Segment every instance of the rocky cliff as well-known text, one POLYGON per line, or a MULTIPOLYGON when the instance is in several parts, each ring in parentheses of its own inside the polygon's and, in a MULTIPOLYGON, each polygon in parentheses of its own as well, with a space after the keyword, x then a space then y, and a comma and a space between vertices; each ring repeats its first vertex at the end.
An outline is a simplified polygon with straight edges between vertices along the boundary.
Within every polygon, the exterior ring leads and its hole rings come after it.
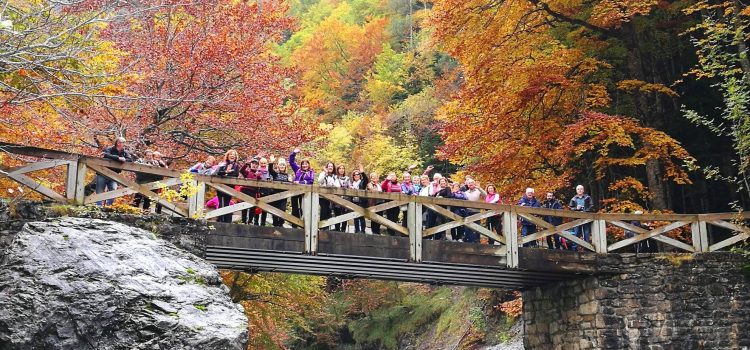
POLYGON ((232 302, 215 269, 197 257, 156 237, 153 233, 118 223, 93 219, 75 218, 58 218, 50 220, 26 223, 18 233, 4 232, 0 258, 0 349, 243 349, 247 338, 247 320, 240 306, 232 302))

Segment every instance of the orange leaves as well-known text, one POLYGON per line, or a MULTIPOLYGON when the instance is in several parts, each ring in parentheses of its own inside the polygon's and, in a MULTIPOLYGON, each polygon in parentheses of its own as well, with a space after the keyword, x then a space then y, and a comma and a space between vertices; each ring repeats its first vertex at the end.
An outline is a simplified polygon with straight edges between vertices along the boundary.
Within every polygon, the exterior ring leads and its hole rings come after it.
POLYGON ((636 167, 645 165, 648 160, 657 159, 665 169, 667 178, 679 184, 691 184, 688 174, 683 167, 684 163, 693 159, 678 142, 665 133, 654 129, 642 126, 633 119, 590 112, 585 112, 580 121, 567 127, 560 138, 561 142, 557 151, 560 157, 570 158, 572 161, 588 159, 598 180, 605 176, 608 169, 616 167, 636 167))
POLYGON ((622 25, 622 23, 630 21, 634 16, 641 15, 648 15, 654 7, 659 4, 659 0, 603 0, 596 4, 593 8, 591 16, 591 23, 604 28, 616 28, 622 25))
POLYGON ((675 91, 668 87, 662 84, 654 83, 648 83, 643 81, 637 80, 623 80, 617 83, 617 87, 618 89, 630 92, 651 93, 659 93, 667 95, 671 97, 677 97, 678 95, 675 91))

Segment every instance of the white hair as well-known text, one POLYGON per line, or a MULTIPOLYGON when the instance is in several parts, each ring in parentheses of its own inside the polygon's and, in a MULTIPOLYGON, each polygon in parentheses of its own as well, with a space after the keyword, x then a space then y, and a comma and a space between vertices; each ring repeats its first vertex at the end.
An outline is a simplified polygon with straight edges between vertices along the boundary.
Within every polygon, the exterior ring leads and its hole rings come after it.
POLYGON ((576 186, 576 190, 580 189, 578 188, 584 189, 584 186, 579 184, 579 185, 576 186))
POLYGON ((525 192, 527 193, 532 192, 530 193, 535 193, 535 190, 532 188, 527 188, 525 192))

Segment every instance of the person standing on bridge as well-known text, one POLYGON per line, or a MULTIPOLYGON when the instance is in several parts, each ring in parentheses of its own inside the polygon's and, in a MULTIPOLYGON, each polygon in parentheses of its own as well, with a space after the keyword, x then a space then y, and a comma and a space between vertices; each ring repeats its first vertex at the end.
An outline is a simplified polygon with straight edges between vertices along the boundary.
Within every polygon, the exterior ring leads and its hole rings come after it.
MULTIPOLYGON (((488 184, 485 189, 486 196, 485 197, 485 203, 490 204, 502 204, 500 195, 496 192, 496 188, 494 184, 488 184)), ((499 235, 502 235, 501 216, 499 215, 495 215, 486 219, 486 225, 487 229, 499 235)), ((488 245, 494 245, 495 241, 491 237, 488 241, 488 245)))
POLYGON ((209 155, 204 162, 200 162, 195 164, 194 166, 189 169, 189 172, 198 174, 203 175, 211 175, 216 169, 216 165, 215 167, 216 160, 214 156, 209 155))
MULTIPOLYGON (((323 171, 319 175, 317 180, 319 185, 322 187, 328 187, 337 188, 341 187, 337 176, 335 172, 335 164, 332 162, 328 162, 323 171)), ((320 196, 319 200, 320 206, 320 220, 323 221, 331 218, 333 211, 333 204, 331 201, 320 196)), ((330 226, 328 229, 331 230, 330 226)))
MULTIPOLYGON (((585 212, 591 212, 593 208, 593 200, 589 195, 585 194, 585 190, 583 185, 577 185, 576 188, 576 195, 571 199, 569 203, 569 207, 571 210, 585 212)), ((575 227, 575 232, 578 237, 583 239, 587 242, 591 243, 590 237, 591 225, 592 224, 588 223, 575 227)))
MULTIPOLYGON (((133 156, 125 150, 125 138, 121 137, 117 137, 113 146, 106 148, 103 153, 103 157, 110 160, 121 162, 133 162, 133 156)), ((97 174, 95 180, 96 193, 99 194, 105 192, 105 188, 108 191, 112 191, 116 190, 118 186, 116 181, 109 178, 101 174, 97 174)), ((105 204, 108 206, 113 204, 114 200, 113 198, 105 201, 98 201, 96 205, 101 206, 105 204)), ((121 169, 113 169, 114 172, 121 173, 121 169)))
MULTIPOLYGON (((542 205, 542 208, 559 210, 563 209, 562 203, 554 197, 554 192, 547 192, 545 200, 542 205)), ((555 233, 554 235, 548 236, 546 238, 548 249, 562 249, 561 241, 561 237, 555 233)), ((557 216, 551 215, 546 215, 543 219, 544 221, 553 225, 558 226, 562 224, 562 218, 557 216)))
MULTIPOLYGON (((145 184, 151 182, 157 181, 161 179, 161 177, 146 173, 136 172, 135 178, 136 184, 145 184)), ((141 202, 143 202, 143 209, 146 210, 150 209, 151 200, 147 197, 138 192, 134 196, 133 206, 138 207, 140 206, 141 202)), ((144 158, 138 159, 135 163, 151 166, 156 166, 154 159, 154 151, 150 149, 147 149, 144 154, 144 158)))
MULTIPOLYGON (((401 193, 401 184, 399 184, 398 179, 395 172, 390 172, 387 177, 385 181, 381 184, 381 188, 383 192, 390 193, 401 193)), ((386 216, 389 221, 393 222, 398 224, 400 211, 400 207, 394 207, 386 210, 386 216)), ((388 226, 387 231, 388 235, 392 236, 396 236, 396 231, 389 227, 388 226)))
MULTIPOLYGON (((481 202, 482 197, 488 196, 487 194, 479 185, 474 179, 468 178, 465 183, 466 189, 464 193, 468 201, 481 202)), ((476 243, 480 243, 480 234, 471 229, 466 226, 465 231, 464 242, 476 243)), ((479 209, 467 207, 465 211, 467 217, 479 213, 479 209)))
MULTIPOLYGON (((527 188, 523 197, 519 200, 518 205, 528 207, 540 207, 540 203, 538 201, 535 197, 535 190, 532 188, 527 188)), ((522 217, 521 221, 522 231, 521 233, 522 237, 536 233, 537 229, 534 223, 522 217)), ((524 244, 523 247, 537 247, 536 241, 532 241, 524 244)))
MULTIPOLYGON (((353 188, 351 179, 346 175, 346 170, 344 165, 341 164, 337 166, 336 174, 340 188, 349 189, 353 188)), ((333 207, 334 215, 338 216, 342 215, 350 211, 346 207, 333 203, 333 207)), ((335 225, 335 230, 342 232, 347 232, 347 221, 335 225)), ((351 200, 352 199, 345 196, 341 197, 347 200, 351 200)))
MULTIPOLYGON (((270 163, 269 168, 269 173, 273 181, 285 183, 291 183, 291 178, 288 173, 287 164, 284 158, 276 160, 275 155, 270 155, 269 159, 270 163)), ((282 211, 286 211, 288 202, 286 198, 270 203, 276 208, 282 211)), ((272 218, 273 226, 276 227, 282 227, 285 221, 283 218, 274 215, 272 218)), ((276 190, 275 193, 283 192, 285 190, 276 190)))
MULTIPOLYGON (((365 172, 362 164, 359 164, 358 170, 354 170, 352 173, 352 188, 358 190, 366 190, 368 185, 369 180, 365 172)), ((355 233, 365 233, 366 225, 364 216, 361 216, 354 219, 354 223, 355 233)), ((365 199, 358 197, 353 197, 352 202, 360 206, 364 206, 365 199)))
MULTIPOLYGON (((306 159, 301 160, 298 165, 296 161, 296 157, 300 152, 300 148, 295 148, 289 156, 289 163, 294 173, 293 181, 295 184, 308 185, 312 185, 315 180, 315 174, 313 169, 311 168, 310 161, 306 159)), ((302 219, 302 195, 292 197, 292 215, 302 219)))
MULTIPOLYGON (((382 192, 381 184, 380 183, 378 174, 374 172, 371 172, 369 178, 370 181, 367 185, 367 190, 374 192, 382 192)), ((380 225, 378 222, 371 220, 371 227, 372 233, 377 235, 381 234, 380 231, 380 225)), ((379 204, 380 200, 373 198, 368 198, 368 208, 379 204)))
MULTIPOLYGON (((259 161, 257 158, 253 157, 242 166, 239 171, 244 179, 257 181, 260 180, 260 172, 258 171, 259 161)), ((256 211, 256 208, 244 209, 242 211, 242 223, 245 224, 255 223, 255 225, 258 225, 258 216, 261 214, 256 211)), ((254 198, 258 198, 259 196, 258 188, 251 186, 240 186, 240 192, 254 198)))
MULTIPOLYGON (((240 167, 238 163, 238 154, 236 150, 230 149, 232 150, 227 151, 222 162, 217 169, 216 174, 221 177, 231 177, 238 178, 240 167)), ((218 208, 222 208, 231 205, 232 195, 217 190, 217 195, 219 202, 218 208)), ((232 223, 232 212, 219 217, 217 222, 232 223)))

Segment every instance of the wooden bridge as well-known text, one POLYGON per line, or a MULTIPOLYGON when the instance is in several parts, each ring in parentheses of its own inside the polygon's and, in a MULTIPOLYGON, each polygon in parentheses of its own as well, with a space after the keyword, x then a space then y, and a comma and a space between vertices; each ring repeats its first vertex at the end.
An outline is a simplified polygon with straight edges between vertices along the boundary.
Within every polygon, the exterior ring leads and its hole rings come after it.
POLYGON ((132 163, 124 163, 76 154, 0 142, 0 151, 19 165, 14 167, 0 164, 1 174, 57 202, 86 205, 105 200, 139 193, 158 202, 174 214, 187 217, 210 219, 245 209, 257 207, 301 228, 284 228, 212 223, 215 229, 204 239, 205 258, 221 268, 255 271, 269 271, 447 284, 516 288, 524 288, 572 278, 576 275, 596 273, 596 254, 610 253, 648 239, 660 241, 672 251, 695 253, 721 250, 750 238, 750 230, 746 225, 750 213, 636 215, 609 213, 588 213, 386 193, 198 175, 185 180, 178 171, 132 163), (329 231, 325 228, 362 216, 396 232, 397 236, 387 236, 329 231), (461 225, 495 241, 495 245, 478 244, 431 240, 433 235, 461 225), (555 234, 578 244, 585 252, 522 248, 523 244, 555 234), (180 185, 188 180, 198 191, 182 202, 169 202, 154 192, 164 186, 180 185), (228 207, 206 212, 204 206, 207 191, 220 191, 242 201, 228 207), (111 192, 86 195, 84 187, 99 173, 118 182, 121 187, 111 192), (273 201, 302 196, 302 218, 296 217, 273 206, 273 201), (319 199, 325 199, 347 209, 347 213, 320 220, 319 199), (270 189, 276 192, 257 199, 233 189, 236 185, 270 189), (522 217, 540 228, 538 233, 519 238, 519 221, 522 217), (430 210, 444 218, 443 223, 433 227, 424 227, 422 218, 425 210, 430 210), (404 226, 383 216, 382 211, 404 206, 404 226), (576 226, 591 224, 591 244, 570 233, 576 226), (489 231, 480 221, 498 215, 503 223, 501 232, 489 231), (143 184, 135 183, 133 173, 147 173, 164 179, 143 184), (451 212, 450 207, 473 208, 478 212, 465 218, 451 212), (635 233, 635 237, 615 239, 608 231, 626 230, 635 233), (353 197, 377 200, 379 204, 364 207, 351 201, 353 197), (563 218, 562 225, 552 225, 544 220, 545 215, 563 218), (49 175, 60 174, 63 183, 56 186, 50 184, 49 175), (639 227, 632 222, 655 222, 654 228, 639 227))

